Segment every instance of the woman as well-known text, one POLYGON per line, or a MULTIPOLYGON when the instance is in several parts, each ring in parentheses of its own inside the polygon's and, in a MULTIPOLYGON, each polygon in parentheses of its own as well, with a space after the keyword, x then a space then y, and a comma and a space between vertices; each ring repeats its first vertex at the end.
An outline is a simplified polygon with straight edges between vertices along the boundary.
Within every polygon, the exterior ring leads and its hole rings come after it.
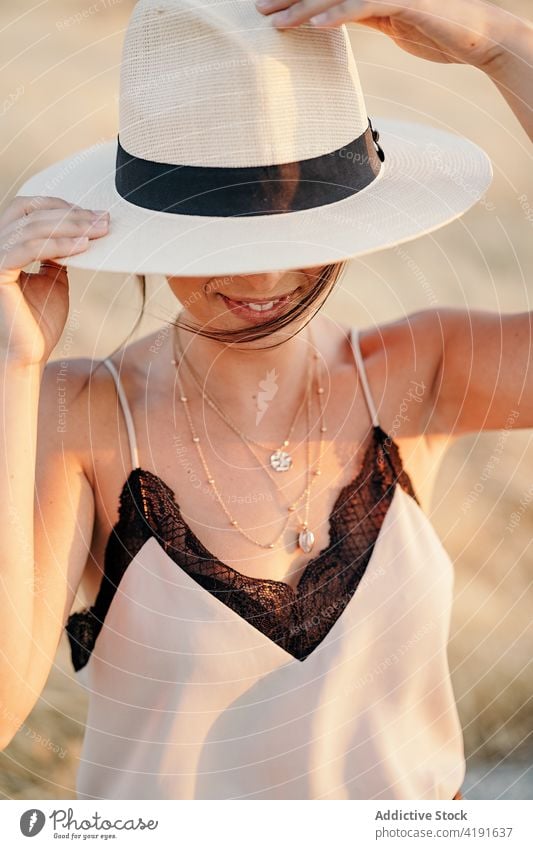
MULTIPOLYGON (((458 798, 464 771, 462 741, 445 657, 453 574, 449 559, 419 505, 417 493, 453 435, 503 426, 511 409, 519 410, 518 427, 533 427, 532 393, 523 391, 528 361, 530 316, 426 310, 385 326, 352 333, 317 314, 343 263, 281 265, 282 250, 272 252, 270 271, 243 272, 238 251, 210 259, 211 242, 205 241, 204 274, 164 273, 182 309, 175 326, 130 345, 98 367, 85 360, 46 364, 65 326, 68 308, 67 262, 81 264, 112 237, 113 217, 40 192, 16 198, 0 218, 4 425, 1 477, 10 509, 3 511, 2 636, 2 746, 7 745, 41 693, 65 624, 75 667, 90 685, 91 698, 78 784, 79 798, 458 798), (401 439, 419 438, 407 470, 402 461, 401 439), (89 607, 69 615, 79 585, 88 593, 89 607), (27 275, 21 269, 35 259, 42 261, 39 274, 27 275), (471 344, 476 352, 472 372, 462 373, 471 344), (58 424, 58 406, 68 410, 67 425, 58 424)), ((527 130, 531 132, 528 26, 480 2, 452 4, 443 22, 436 3, 349 4, 284 2, 257 9, 257 16, 288 6, 295 27, 330 9, 329 24, 353 20, 383 29, 410 52, 439 61, 471 62, 489 74, 527 130)), ((154 251, 161 248, 169 221, 168 193, 181 189, 169 171, 126 146, 118 151, 116 187, 131 204, 155 211, 154 251), (131 173, 148 175, 132 188, 131 173)), ((366 191, 380 173, 383 152, 372 124, 350 148, 366 191)), ((130 36, 147 26, 144 12, 165 13, 165 5, 140 0, 130 36)), ((221 26, 192 1, 184 26, 221 26)), ((274 198, 280 210, 296 210, 287 175, 274 198)), ((179 199, 199 216, 208 191, 179 199)), ((321 29, 317 55, 339 44, 321 29)), ((179 179, 213 176, 192 163, 179 179)), ((247 203, 247 196, 227 191, 223 203, 247 203)), ((136 76, 124 114, 142 89, 136 76)), ((124 80, 129 81, 133 52, 124 54, 124 80)), ((118 234, 133 253, 136 244, 118 227, 118 234)), ((143 271, 144 258, 131 257, 132 270, 143 271)), ((122 123, 121 142, 136 122, 122 123)), ((375 231, 364 233, 368 250, 375 231)), ((165 39, 169 18, 158 32, 165 39)))

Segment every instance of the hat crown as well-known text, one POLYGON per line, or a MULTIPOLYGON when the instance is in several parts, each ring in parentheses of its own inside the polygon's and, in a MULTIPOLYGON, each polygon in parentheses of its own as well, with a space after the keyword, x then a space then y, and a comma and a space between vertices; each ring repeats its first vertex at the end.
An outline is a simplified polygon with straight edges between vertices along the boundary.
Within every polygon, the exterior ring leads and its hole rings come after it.
POLYGON ((120 80, 119 135, 122 146, 132 155, 155 162, 198 166, 243 167, 271 165, 311 158, 336 150, 362 134, 368 126, 367 112, 346 27, 318 29, 309 24, 279 32, 268 18, 258 13, 252 0, 140 0, 132 13, 124 42, 120 80))

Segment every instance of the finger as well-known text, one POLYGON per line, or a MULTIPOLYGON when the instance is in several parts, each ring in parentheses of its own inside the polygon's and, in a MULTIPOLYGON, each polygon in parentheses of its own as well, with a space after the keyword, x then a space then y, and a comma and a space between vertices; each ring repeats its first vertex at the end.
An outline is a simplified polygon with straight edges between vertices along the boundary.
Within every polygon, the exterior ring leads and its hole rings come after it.
POLYGON ((310 23, 317 26, 337 26, 347 23, 359 23, 369 25, 382 30, 384 25, 379 26, 379 21, 388 22, 391 16, 400 14, 405 8, 404 0, 393 4, 382 2, 360 2, 360 0, 348 0, 348 2, 336 2, 323 12, 317 14, 310 18, 310 23))
POLYGON ((78 205, 69 203, 61 198, 44 196, 27 196, 21 195, 15 197, 0 216, 0 228, 24 215, 28 215, 32 212, 42 209, 82 209, 78 205))
POLYGON ((271 16, 272 24, 283 28, 290 26, 297 26, 308 21, 314 24, 323 25, 346 23, 363 21, 370 17, 383 17, 399 13, 409 5, 409 0, 398 0, 392 3, 375 0, 371 3, 366 0, 345 0, 341 2, 337 0, 300 0, 296 3, 292 3, 290 7, 271 16))
MULTIPOLYGON (((25 243, 48 239, 50 241, 56 238, 78 238, 82 237, 97 238, 106 235, 109 229, 109 222, 107 218, 93 220, 84 215, 70 213, 70 218, 56 222, 48 220, 41 220, 26 218, 19 219, 1 233, 0 248, 0 256, 4 257, 4 268, 6 263, 11 267, 15 266, 21 253, 19 246, 25 243)), ((25 257, 27 254, 22 250, 25 257)))
POLYGON ((85 216, 76 216, 57 220, 43 219, 28 220, 23 219, 16 222, 2 234, 2 242, 11 244, 30 239, 65 236, 70 237, 77 237, 85 235, 95 238, 106 233, 109 227, 109 221, 105 217, 93 219, 85 216))
POLYGON ((68 272, 66 265, 60 264, 51 260, 42 260, 39 269, 37 273, 20 272, 19 284, 22 292, 24 293, 26 287, 31 287, 36 278, 46 278, 50 281, 58 285, 64 285, 68 287, 69 283, 68 272))
POLYGON ((51 259, 64 257, 83 252, 89 246, 89 238, 85 236, 76 238, 63 237, 29 240, 15 245, 9 253, 0 257, 0 281, 5 282, 8 277, 10 281, 17 278, 21 269, 37 260, 47 261, 51 259))
POLYGON ((55 278, 58 276, 66 275, 67 271, 66 266, 57 262, 53 260, 49 259, 50 260, 44 260, 40 262, 39 275, 49 276, 55 278))
POLYGON ((64 268, 64 265, 55 261, 51 259, 47 260, 43 260, 40 264, 41 268, 45 268, 60 269, 64 268))
POLYGON ((58 209, 33 211, 26 215, 22 216, 2 230, 2 240, 4 241, 7 233, 10 237, 17 230, 24 234, 31 234, 31 236, 51 234, 56 235, 74 235, 85 234, 83 227, 87 227, 95 222, 109 219, 109 214, 101 215, 89 210, 81 209, 62 208, 58 209), (78 229, 73 231, 73 227, 78 229))
POLYGON ((273 14, 272 13, 298 4, 302 0, 256 0, 255 4, 257 11, 265 15, 273 14))
POLYGON ((94 218, 110 214, 104 210, 91 210, 78 207, 74 208, 69 207, 65 208, 33 210, 17 219, 28 224, 29 221, 60 221, 69 219, 74 220, 86 219, 91 220, 94 218))
POLYGON ((278 3, 279 11, 272 8, 268 13, 272 24, 276 26, 296 26, 307 21, 315 15, 327 10, 331 7, 338 4, 339 0, 298 0, 298 2, 284 3, 278 3))
POLYGON ((341 2, 314 16, 310 19, 310 23, 318 27, 336 27, 346 23, 355 23, 363 20, 372 14, 369 10, 356 9, 355 6, 359 6, 360 4, 341 2))

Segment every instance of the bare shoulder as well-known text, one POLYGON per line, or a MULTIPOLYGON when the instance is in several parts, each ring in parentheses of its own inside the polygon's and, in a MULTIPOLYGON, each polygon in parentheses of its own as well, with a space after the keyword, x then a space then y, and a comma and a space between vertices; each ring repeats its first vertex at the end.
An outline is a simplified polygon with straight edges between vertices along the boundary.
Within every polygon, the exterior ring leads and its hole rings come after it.
POLYGON ((445 453, 457 437, 453 434, 432 433, 431 419, 435 406, 443 349, 443 309, 426 309, 409 314, 399 319, 374 327, 362 329, 359 334, 360 347, 370 391, 375 404, 380 425, 394 440, 398 446, 404 467, 409 475, 424 509, 429 510, 438 469, 445 453))
POLYGON ((51 360, 45 366, 42 377, 39 402, 39 441, 43 448, 51 452, 55 450, 71 458, 77 458, 82 467, 82 448, 86 445, 87 429, 86 417, 83 412, 83 402, 86 397, 91 373, 96 364, 94 360, 87 358, 71 358, 62 360, 51 360))
MULTIPOLYGON (((94 488, 96 484, 94 476, 94 460, 106 447, 106 432, 116 434, 116 392, 113 379, 102 360, 84 357, 61 360, 52 360, 47 363, 42 378, 39 407, 39 439, 43 451, 50 453, 56 452, 81 470, 94 488)), ((121 379, 129 383, 128 366, 120 369, 121 379)))
MULTIPOLYGON (((109 451, 117 443, 117 426, 121 433, 124 429, 120 408, 117 402, 117 391, 113 377, 103 360, 86 357, 80 357, 62 360, 52 360, 46 364, 43 374, 40 393, 39 434, 43 447, 51 451, 57 448, 63 455, 69 454, 85 473, 90 482, 95 485, 95 467, 105 455, 109 462, 109 451)), ((142 397, 145 389, 147 364, 151 358, 157 360, 158 349, 157 344, 158 337, 155 332, 136 341, 109 356, 117 371, 129 403, 134 407, 137 398, 142 397), (151 354, 150 347, 156 352, 151 354)))
POLYGON ((432 432, 431 419, 435 404, 443 353, 444 331, 443 321, 449 310, 436 308, 413 312, 399 319, 361 330, 359 335, 361 350, 368 379, 382 428, 402 438, 422 436, 435 445, 443 440, 450 443, 451 434, 436 434, 432 432))

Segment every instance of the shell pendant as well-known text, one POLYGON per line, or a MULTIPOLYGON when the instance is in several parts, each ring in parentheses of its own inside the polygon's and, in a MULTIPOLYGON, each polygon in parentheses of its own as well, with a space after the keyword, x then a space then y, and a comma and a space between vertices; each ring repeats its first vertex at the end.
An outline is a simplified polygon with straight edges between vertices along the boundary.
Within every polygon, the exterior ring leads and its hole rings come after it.
POLYGON ((301 550, 306 553, 310 553, 313 548, 315 542, 315 538, 313 532, 306 527, 299 533, 298 540, 298 544, 301 550))
POLYGON ((292 458, 290 454, 282 449, 278 449, 271 455, 270 460, 271 467, 277 472, 283 472, 288 470, 292 465, 292 458))

